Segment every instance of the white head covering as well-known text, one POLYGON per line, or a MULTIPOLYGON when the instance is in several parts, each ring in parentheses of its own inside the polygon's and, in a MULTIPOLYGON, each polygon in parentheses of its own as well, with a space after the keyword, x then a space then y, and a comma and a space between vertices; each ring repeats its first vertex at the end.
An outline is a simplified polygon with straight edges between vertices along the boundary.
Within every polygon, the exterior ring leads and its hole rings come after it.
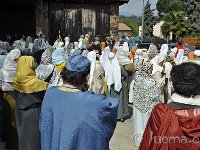
POLYGON ((200 50, 195 50, 194 53, 195 56, 200 57, 200 50))
POLYGON ((88 34, 86 34, 85 37, 87 39, 89 39, 90 35, 88 34))
POLYGON ((0 55, 0 69, 3 67, 4 61, 6 57, 6 55, 0 55))
POLYGON ((87 57, 87 56, 89 52, 88 50, 83 50, 82 54, 80 55, 87 57))
POLYGON ((65 44, 63 42, 59 42, 57 47, 61 47, 65 44))
POLYGON ((116 56, 118 60, 119 64, 124 65, 128 64, 133 63, 133 60, 131 60, 128 58, 129 52, 127 51, 127 47, 125 46, 121 47, 123 46, 119 47, 118 46, 116 56))
POLYGON ((168 44, 163 44, 161 47, 160 52, 163 52, 167 54, 168 50, 168 44))
POLYGON ((70 56, 72 56, 75 51, 75 49, 72 49, 70 52, 70 56))
POLYGON ((163 51, 162 51, 152 59, 151 62, 153 64, 153 68, 152 75, 156 73, 157 72, 162 72, 163 68, 163 67, 158 64, 162 62, 166 59, 167 56, 165 52, 163 51))
POLYGON ((107 66, 105 72, 105 79, 107 83, 108 89, 109 91, 110 89, 110 87, 113 83, 114 85, 114 89, 119 92, 120 91, 122 87, 121 78, 121 69, 118 61, 117 58, 116 58, 114 53, 110 52, 109 51, 108 58, 109 56, 109 61, 107 61, 106 66, 107 66))
POLYGON ((123 50, 128 53, 129 53, 129 51, 128 42, 124 42, 123 46, 123 50))
POLYGON ((165 52, 166 51, 161 51, 158 56, 158 62, 156 63, 161 63, 162 62, 166 59, 167 55, 165 52))
POLYGON ((75 49, 77 49, 78 51, 79 47, 78 42, 74 42, 75 49))
POLYGON ((108 56, 110 52, 110 49, 108 45, 104 50, 103 52, 102 50, 102 56, 101 54, 100 61, 102 66, 105 72, 106 69, 106 66, 108 59, 109 61, 108 56))
POLYGON ((55 65, 57 65, 62 64, 65 60, 66 62, 65 51, 64 53, 64 48, 58 47, 57 47, 52 54, 52 63, 55 65))
POLYGON ((1 69, 0 74, 0 78, 2 81, 9 82, 13 82, 13 77, 15 76, 16 72, 16 61, 15 59, 19 58, 21 55, 21 51, 18 49, 13 49, 15 50, 11 50, 10 53, 8 53, 5 59, 3 67, 1 69))
POLYGON ((85 43, 84 45, 83 42, 84 35, 81 35, 79 39, 78 47, 81 49, 85 48, 86 49, 85 43))
POLYGON ((41 64, 37 67, 36 72, 36 77, 41 80, 46 80, 50 75, 53 71, 54 69, 54 65, 50 64, 46 65, 45 64, 41 64))
POLYGON ((87 57, 90 61, 91 62, 90 71, 90 76, 89 83, 91 89, 91 83, 92 85, 94 71, 96 62, 96 52, 92 51, 88 53, 87 57))
POLYGON ((67 47, 67 46, 70 42, 70 38, 69 37, 65 37, 64 41, 65 39, 65 47, 67 47))
POLYGON ((135 57, 139 59, 143 59, 143 50, 142 49, 138 49, 137 48, 135 57))

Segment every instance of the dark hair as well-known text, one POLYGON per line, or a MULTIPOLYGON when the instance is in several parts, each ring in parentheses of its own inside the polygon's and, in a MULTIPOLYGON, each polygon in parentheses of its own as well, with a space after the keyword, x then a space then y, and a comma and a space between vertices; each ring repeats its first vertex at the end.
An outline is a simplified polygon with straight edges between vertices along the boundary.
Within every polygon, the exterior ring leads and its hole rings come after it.
POLYGON ((182 45, 182 40, 180 38, 178 41, 178 45, 182 45))
POLYGON ((171 71, 171 78, 174 89, 176 93, 185 97, 193 97, 197 95, 200 95, 200 66, 197 64, 189 62, 187 62, 173 67, 171 71))
POLYGON ((86 79, 87 75, 91 72, 87 71, 89 72, 80 72, 82 73, 71 71, 69 70, 64 67, 63 71, 61 73, 62 79, 63 77, 64 82, 66 82, 78 88, 79 90, 83 91, 87 91, 88 89, 88 85, 86 79))
POLYGON ((195 44, 195 48, 196 50, 200 50, 200 42, 199 42, 195 44))

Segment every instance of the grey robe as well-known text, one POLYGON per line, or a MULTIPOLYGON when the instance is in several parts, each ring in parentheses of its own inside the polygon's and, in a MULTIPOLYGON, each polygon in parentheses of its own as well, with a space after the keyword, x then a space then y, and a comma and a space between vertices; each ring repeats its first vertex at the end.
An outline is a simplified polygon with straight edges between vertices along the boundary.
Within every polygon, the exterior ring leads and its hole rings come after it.
POLYGON ((40 150, 40 141, 39 122, 40 110, 42 101, 45 93, 45 91, 38 92, 29 94, 23 93, 20 92, 15 90, 14 93, 14 98, 16 101, 16 113, 15 111, 16 119, 16 125, 18 134, 18 138, 19 150, 40 150))
POLYGON ((122 88, 119 92, 115 91, 114 87, 114 83, 110 88, 110 91, 107 92, 107 96, 114 98, 118 98, 120 101, 118 109, 118 115, 117 119, 122 119, 127 116, 129 115, 128 104, 128 85, 127 80, 128 82, 128 74, 124 67, 125 66, 120 65, 121 69, 122 79, 122 88))

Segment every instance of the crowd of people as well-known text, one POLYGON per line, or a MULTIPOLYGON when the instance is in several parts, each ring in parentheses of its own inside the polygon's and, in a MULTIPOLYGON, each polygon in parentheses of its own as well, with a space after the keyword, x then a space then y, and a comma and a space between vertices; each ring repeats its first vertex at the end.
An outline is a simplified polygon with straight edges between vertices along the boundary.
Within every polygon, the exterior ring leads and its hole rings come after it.
POLYGON ((51 47, 43 34, 42 34, 34 40, 29 36, 21 38, 13 43, 0 41, 0 132, 0 136, 6 143, 6 148, 15 148, 21 150, 92 150, 96 149, 101 150, 109 150, 109 142, 113 134, 118 120, 124 122, 129 114, 129 109, 128 104, 133 104, 133 142, 141 150, 154 149, 152 150, 163 149, 184 149, 186 148, 196 150, 200 148, 200 125, 199 121, 200 107, 199 99, 200 91, 200 47, 196 46, 195 51, 189 52, 183 45, 181 39, 173 46, 166 44, 159 47, 151 43, 148 49, 139 49, 134 43, 130 43, 129 37, 124 39, 113 36, 108 36, 101 43, 99 38, 92 39, 89 34, 80 36, 77 42, 70 43, 70 38, 66 37, 63 42, 60 36, 51 47), (189 142, 184 145, 178 140, 164 142, 158 137, 185 137, 189 142), (196 141, 191 141, 195 138, 196 141))

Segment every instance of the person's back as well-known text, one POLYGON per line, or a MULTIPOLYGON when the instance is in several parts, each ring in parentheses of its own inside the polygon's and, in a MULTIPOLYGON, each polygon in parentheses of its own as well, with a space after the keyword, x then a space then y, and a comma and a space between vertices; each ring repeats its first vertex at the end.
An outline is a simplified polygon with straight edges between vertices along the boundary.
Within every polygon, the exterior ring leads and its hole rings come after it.
POLYGON ((52 87, 47 90, 42 106, 40 123, 41 139, 41 146, 42 150, 95 150, 109 150, 109 141, 111 138, 115 128, 117 120, 117 109, 119 100, 111 98, 108 98, 102 95, 98 95, 90 92, 86 92, 87 88, 83 84, 87 83, 86 77, 89 73, 90 67, 90 63, 88 59, 83 56, 73 56, 68 59, 67 65, 61 73, 64 81, 64 85, 59 87, 52 87), (82 80, 79 80, 81 75, 82 80), (70 66, 71 68, 67 67, 70 66))
POLYGON ((139 150, 164 150, 168 149, 173 150, 187 150, 185 149, 192 150, 199 150, 200 146, 200 91, 197 89, 200 89, 200 66, 196 64, 192 63, 184 63, 173 68, 171 72, 171 77, 173 86, 176 93, 173 94, 168 104, 160 104, 156 105, 154 109, 153 109, 145 130, 142 141, 140 145, 139 150))

